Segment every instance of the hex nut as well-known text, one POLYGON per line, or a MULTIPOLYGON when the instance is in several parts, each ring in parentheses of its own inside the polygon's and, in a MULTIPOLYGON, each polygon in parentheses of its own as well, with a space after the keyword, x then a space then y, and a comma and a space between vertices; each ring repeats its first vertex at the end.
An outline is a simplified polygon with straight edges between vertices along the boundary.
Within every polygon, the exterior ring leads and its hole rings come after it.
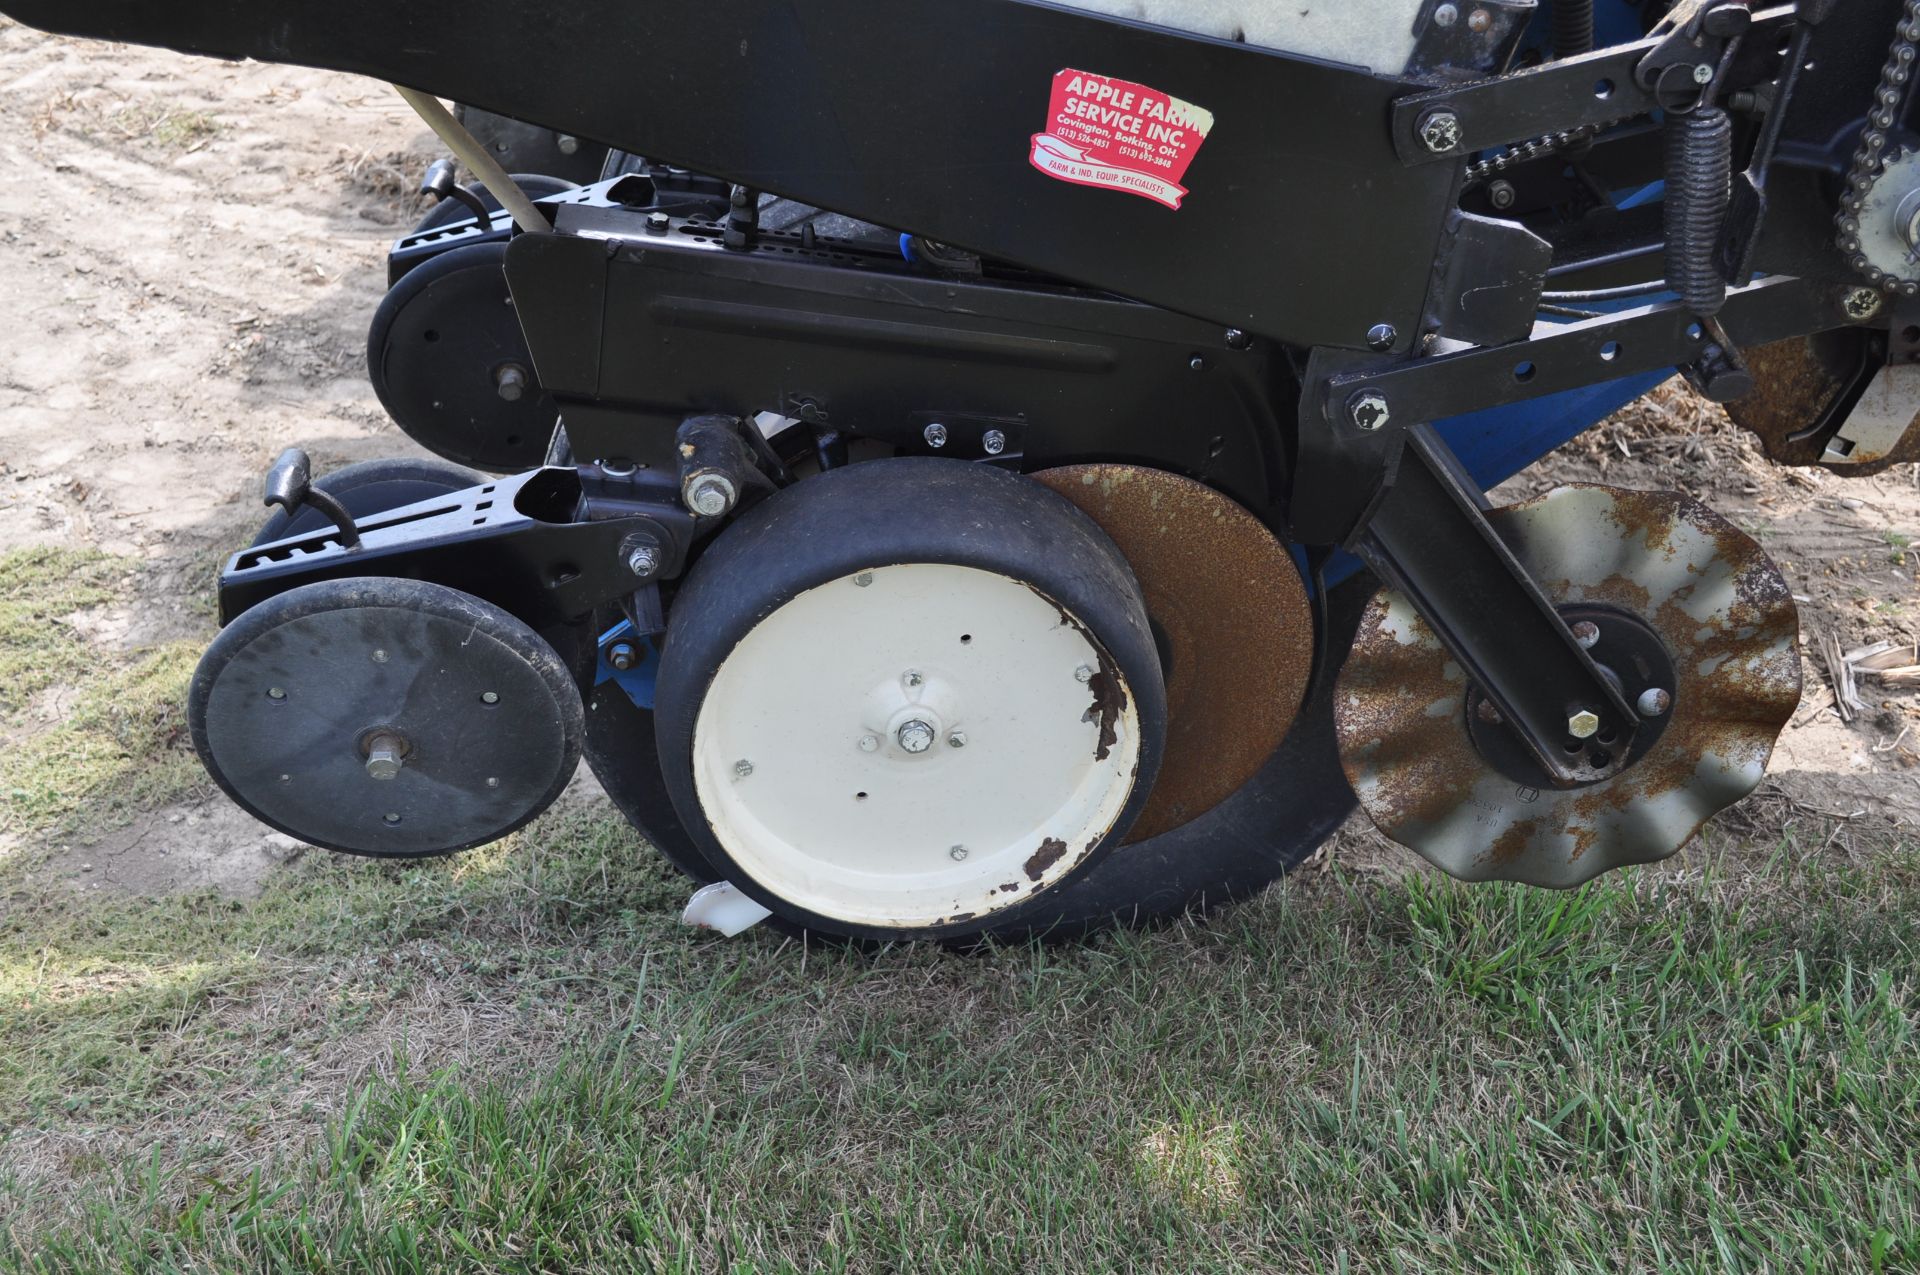
POLYGON ((896 733, 896 739, 902 749, 911 754, 925 753, 932 747, 936 737, 935 729, 928 723, 919 719, 913 719, 901 725, 896 733))
POLYGON ((1459 149, 1462 139, 1462 130, 1458 116, 1450 110, 1436 109, 1422 117, 1418 126, 1418 134, 1424 146, 1433 154, 1446 154, 1459 149))
POLYGON ((1873 288, 1862 287, 1850 290, 1843 301, 1843 310, 1847 317, 1855 321, 1864 321, 1871 318, 1879 312, 1882 304, 1881 292, 1873 288))
POLYGON ((1376 431, 1388 424, 1391 418, 1389 403, 1383 394, 1375 390, 1362 390, 1357 392, 1348 400, 1347 413, 1350 423, 1360 430, 1369 432, 1376 431))
POLYGON ((1600 721, 1598 715, 1592 711, 1583 709, 1570 715, 1567 724, 1568 734, 1575 739, 1590 739, 1598 732, 1600 721))
POLYGON ((621 641, 610 645, 607 652, 607 663, 616 670, 624 672, 633 668, 638 661, 638 652, 632 643, 621 641))
POLYGON ((633 575, 642 579, 649 579, 658 572, 661 564, 661 557, 658 547, 648 544, 642 544, 631 547, 626 558, 628 568, 633 575))
POLYGON ((713 470, 702 470, 688 476, 683 491, 683 498, 688 508, 700 517, 720 517, 731 511, 738 499, 738 491, 732 480, 726 474, 713 470))

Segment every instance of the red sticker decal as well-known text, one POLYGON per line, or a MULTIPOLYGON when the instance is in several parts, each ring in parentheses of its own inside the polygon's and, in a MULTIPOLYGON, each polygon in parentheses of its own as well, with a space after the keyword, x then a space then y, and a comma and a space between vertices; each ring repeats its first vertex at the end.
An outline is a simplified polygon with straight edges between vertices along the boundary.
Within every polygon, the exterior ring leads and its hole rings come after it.
POLYGON ((1118 190, 1146 197, 1175 210, 1189 191, 1180 184, 1192 160, 1214 125, 1211 112, 1144 85, 1066 68, 1054 77, 1047 129, 1032 138, 1031 164, 1042 172, 1063 181, 1118 190))

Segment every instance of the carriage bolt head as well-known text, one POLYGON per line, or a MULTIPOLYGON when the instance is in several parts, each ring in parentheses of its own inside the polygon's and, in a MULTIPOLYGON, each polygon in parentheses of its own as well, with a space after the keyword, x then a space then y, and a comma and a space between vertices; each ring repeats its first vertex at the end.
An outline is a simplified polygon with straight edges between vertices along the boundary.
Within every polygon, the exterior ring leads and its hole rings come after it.
POLYGON ((1366 337, 1369 348, 1377 352, 1388 352, 1398 339, 1397 329, 1391 324, 1380 323, 1372 326, 1368 331, 1366 337))
POLYGON ((924 675, 916 670, 908 670, 903 675, 903 683, 910 688, 920 687, 924 681, 924 675))
POLYGON ((1357 391, 1347 402, 1347 417, 1353 426, 1363 431, 1372 432, 1384 427, 1391 419, 1389 404, 1384 395, 1374 390, 1357 391))
POLYGON ((495 374, 496 390, 499 397, 506 402, 518 402, 525 392, 527 381, 525 369, 515 364, 509 363, 501 367, 495 374))
POLYGON ((880 742, 878 736, 871 734, 866 734, 859 739, 858 746, 861 751, 869 753, 875 752, 879 748, 880 742))
POLYGON ((385 781, 395 779, 403 768, 405 747, 404 741, 394 734, 383 732, 376 735, 369 741, 365 769, 370 778, 385 781))
POLYGON ((579 142, 577 138, 571 135, 562 134, 557 136, 556 141, 557 147, 562 154, 570 156, 576 154, 579 148, 579 142))
POLYGON ((1451 27, 1458 19, 1458 9, 1453 3, 1445 3, 1438 6, 1433 12, 1432 19, 1435 25, 1443 29, 1451 27))
POLYGON ((754 767, 750 760, 740 758, 733 767, 736 777, 743 779, 751 776, 754 771, 754 767))
POLYGON ((1244 350, 1251 346, 1252 339, 1246 331, 1235 328, 1228 328, 1224 335, 1225 342, 1229 349, 1244 350))
POLYGON ((966 745, 967 738, 963 731, 952 731, 947 738, 947 743, 949 747, 957 749, 962 748, 966 745))
POLYGON ((1583 709, 1569 715, 1567 729, 1570 736, 1577 739, 1590 739, 1598 732, 1600 720, 1597 714, 1590 710, 1583 709))
POLYGON ((1639 697, 1636 704, 1637 711, 1644 718, 1663 716, 1671 706, 1671 694, 1663 688, 1653 687, 1643 692, 1639 697))
POLYGON ((702 471, 690 476, 683 491, 683 497, 688 508, 701 517, 717 517, 726 514, 734 507, 738 497, 737 488, 730 478, 716 471, 702 471))
POLYGON ((638 661, 638 654, 632 642, 614 642, 608 649, 607 660, 610 666, 618 671, 629 671, 638 661))
POLYGON ((1847 317, 1855 321, 1864 321, 1871 318, 1880 311, 1882 302, 1881 293, 1875 288, 1861 287, 1850 290, 1843 301, 1843 310, 1847 317))
POLYGON ((969 853, 968 849, 963 845, 956 844, 951 847, 949 851, 949 857, 955 861, 961 861, 967 858, 969 853))
POLYGON ((628 552, 627 565, 632 574, 642 579, 648 579, 658 572, 661 562, 661 554, 656 546, 643 544, 634 547, 628 552))
POLYGON ((1710 83, 1714 77, 1715 69, 1711 63, 1699 63, 1693 69, 1692 78, 1696 84, 1704 85, 1710 83))
POLYGON ((902 749, 911 754, 922 754, 932 747, 936 737, 936 733, 931 725, 921 719, 913 719, 900 726, 896 734, 897 741, 902 749))
POLYGON ((1460 122, 1457 115, 1450 110, 1438 109, 1429 112, 1419 120, 1418 133, 1424 146, 1433 154, 1443 154, 1456 150, 1461 144, 1462 135, 1460 122))
POLYGON ((1579 621, 1571 626, 1571 632, 1582 649, 1590 649, 1598 643, 1601 635, 1598 625, 1591 621, 1579 621))
POLYGON ((499 693, 493 691, 485 691, 480 697, 483 703, 490 705, 494 705, 498 703, 500 699, 499 693))
POLYGON ((944 447, 948 440, 948 430, 944 425, 936 422, 928 424, 923 431, 923 437, 928 446, 936 449, 944 447))
POLYGON ((983 447, 987 455, 993 456, 1000 455, 1005 449, 1007 440, 1005 435, 1002 431, 995 429, 990 429, 983 435, 983 447))

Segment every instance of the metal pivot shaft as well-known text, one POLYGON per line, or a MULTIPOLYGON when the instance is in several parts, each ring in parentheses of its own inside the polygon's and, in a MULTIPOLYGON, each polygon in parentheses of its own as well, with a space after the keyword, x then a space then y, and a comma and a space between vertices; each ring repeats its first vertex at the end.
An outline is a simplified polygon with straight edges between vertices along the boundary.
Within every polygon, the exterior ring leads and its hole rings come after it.
POLYGON ((1600 734, 1621 740, 1620 757, 1638 726, 1638 717, 1485 518, 1483 499, 1430 425, 1409 427, 1392 484, 1354 548, 1378 575, 1407 596, 1467 675, 1518 734, 1554 786, 1570 786, 1578 781, 1567 744, 1600 734))

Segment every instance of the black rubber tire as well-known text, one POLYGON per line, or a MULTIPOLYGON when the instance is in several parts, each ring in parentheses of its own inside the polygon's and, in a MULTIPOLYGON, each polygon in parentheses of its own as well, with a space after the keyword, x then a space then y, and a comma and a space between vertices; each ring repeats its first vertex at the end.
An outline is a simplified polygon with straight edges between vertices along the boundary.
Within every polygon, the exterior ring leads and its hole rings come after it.
POLYGON ((494 473, 515 473, 541 464, 559 417, 553 396, 539 384, 531 353, 514 311, 504 273, 506 242, 476 242, 434 256, 401 277, 385 295, 368 328, 368 378, 384 409, 408 436, 435 455, 494 473), (528 377, 521 399, 511 403, 498 398, 487 373, 507 363, 518 364, 528 377))
POLYGON ((776 915, 811 932, 874 940, 950 939, 980 931, 973 920, 909 927, 867 926, 813 913, 767 890, 735 865, 701 814, 694 775, 694 725, 717 670, 734 648, 769 615, 803 592, 872 567, 905 563, 938 563, 979 568, 1020 579, 1074 618, 1118 670, 1132 696, 1142 741, 1134 784, 1118 818, 1062 881, 990 914, 996 926, 1020 926, 1047 906, 1047 899, 1096 867, 1120 842, 1145 803, 1158 770, 1166 719, 1165 695, 1158 655, 1137 581, 1116 545, 1080 510, 1039 483, 1003 470, 958 460, 900 457, 848 466, 781 490, 732 523, 702 556, 676 597, 656 684, 655 735, 666 791, 702 858, 776 915))
MULTIPOLYGON (((510 177, 530 199, 537 200, 580 188, 576 183, 557 177, 538 174, 514 173, 510 177)), ((472 210, 462 201, 450 198, 441 201, 427 211, 414 228, 413 235, 473 217, 472 210)), ((501 206, 496 198, 480 182, 468 183, 466 188, 473 193, 490 212, 497 212, 501 206)))
MULTIPOLYGON (((312 487, 341 501, 351 515, 360 519, 420 501, 483 484, 488 479, 476 472, 442 459, 397 457, 376 459, 347 465, 314 481, 312 487)), ((284 510, 277 510, 264 522, 252 542, 252 547, 331 526, 331 520, 316 508, 306 507, 290 519, 284 510)))
MULTIPOLYGON (((191 740, 206 771, 232 800, 266 825, 325 849, 367 857, 414 858, 436 857, 496 841, 532 821, 558 798, 577 770, 585 736, 584 709, 575 675, 560 652, 521 620, 480 598, 443 585, 399 578, 370 577, 320 581, 303 585, 250 608, 223 628, 200 660, 189 690, 187 714, 191 740), (488 823, 486 835, 459 837, 398 854, 345 844, 311 828, 289 826, 250 800, 225 772, 209 719, 217 686, 235 659, 257 642, 289 642, 284 626, 318 615, 349 608, 381 609, 451 621, 466 644, 481 643, 497 654, 530 686, 542 687, 553 714, 530 717, 524 708, 500 738, 512 765, 529 767, 534 796, 515 817, 488 823), (521 746, 539 724, 559 748, 546 758, 521 746)), ((340 737, 339 702, 353 702, 352 690, 330 680, 328 703, 289 718, 288 734, 302 730, 315 737, 314 749, 337 748, 340 737)), ((374 686, 382 710, 403 724, 407 713, 433 713, 434 699, 423 678, 401 692, 374 686)), ((414 800, 429 827, 433 809, 443 809, 452 786, 430 769, 428 785, 414 800)), ((229 737, 226 761, 242 768, 259 764, 259 750, 238 748, 229 737)), ((322 656, 336 648, 301 650, 302 638, 294 637, 292 661, 322 656)), ((441 749, 440 757, 458 759, 465 749, 441 749)), ((444 673, 454 662, 445 656, 433 667, 444 673)), ((462 740, 475 737, 463 728, 462 740)))
MULTIPOLYGON (((955 938, 959 943, 988 935, 1003 941, 1076 939, 1112 927, 1153 925, 1254 897, 1301 863, 1345 822, 1356 804, 1341 767, 1333 732, 1332 699, 1337 664, 1321 675, 1286 740, 1254 777, 1212 811, 1158 837, 1116 849, 1083 876, 1042 898, 1043 907, 1014 924, 955 938)), ((701 886, 720 879, 720 874, 692 842, 671 803, 660 774, 652 711, 636 705, 617 683, 607 682, 590 688, 585 758, 613 803, 663 856, 701 886)), ((1331 651, 1345 653, 1366 603, 1378 586, 1368 576, 1335 587, 1329 596, 1331 651)), ((590 667, 597 654, 588 646, 580 656, 590 667)))

